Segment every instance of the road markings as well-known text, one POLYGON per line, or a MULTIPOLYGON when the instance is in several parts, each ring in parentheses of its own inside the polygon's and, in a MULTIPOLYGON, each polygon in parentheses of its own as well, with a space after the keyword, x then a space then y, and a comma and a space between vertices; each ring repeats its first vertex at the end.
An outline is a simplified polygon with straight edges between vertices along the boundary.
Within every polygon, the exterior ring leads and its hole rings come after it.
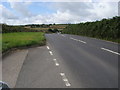
POLYGON ((47 47, 48 51, 50 49, 48 45, 47 47))
POLYGON ((56 59, 53 59, 53 61, 54 61, 56 66, 59 66, 59 64, 56 59))
MULTIPOLYGON (((60 73, 60 74, 62 77, 63 81, 64 81, 66 86, 68 87, 71 86, 71 85, 65 75, 65 73, 60 73)), ((59 62, 58 64, 57 59, 53 59, 53 61, 54 61, 56 66, 59 66, 59 62)), ((53 52, 51 51, 49 51, 50 55, 53 55, 53 52)), ((48 45, 47 48, 48 49, 50 49, 48 45)))
POLYGON ((77 39, 72 38, 71 36, 70 39, 78 41, 77 40, 77 39))
POLYGON ((70 38, 70 39, 81 42, 85 44, 86 44, 86 42, 81 40, 75 39, 71 37, 70 38))
POLYGON ((53 55, 52 51, 49 51, 50 55, 53 55))
POLYGON ((61 36, 66 37, 64 35, 61 36))
POLYGON ((71 87, 71 85, 65 75, 65 73, 60 73, 60 75, 61 75, 63 80, 65 83, 65 85, 69 87, 70 85, 71 87))
POLYGON ((115 54, 120 55, 120 53, 116 52, 113 51, 105 48, 100 48, 103 50, 110 52, 115 54))
POLYGON ((78 40, 81 42, 86 44, 87 43, 81 40, 78 40))
POLYGON ((59 63, 55 63, 56 66, 59 66, 59 63))
POLYGON ((71 36, 70 39, 73 39, 71 36))

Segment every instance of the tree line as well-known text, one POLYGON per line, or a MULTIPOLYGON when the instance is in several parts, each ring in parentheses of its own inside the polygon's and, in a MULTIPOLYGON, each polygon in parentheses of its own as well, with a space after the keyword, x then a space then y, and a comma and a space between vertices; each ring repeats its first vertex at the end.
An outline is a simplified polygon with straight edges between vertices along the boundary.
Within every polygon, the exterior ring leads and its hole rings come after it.
POLYGON ((49 32, 46 30, 47 31, 43 30, 34 29, 34 30, 31 28, 26 28, 23 26, 14 26, 5 24, 1 24, 2 28, 2 31, 0 31, 1 33, 5 33, 18 32, 49 32))
MULTIPOLYGON (((29 28, 25 28, 26 26, 30 26, 28 25, 23 26, 21 25, 14 26, 12 25, 2 24, 0 25, 2 28, 1 32, 0 30, 1 33, 5 33, 18 32, 41 32, 50 33, 54 33, 59 32, 57 28, 53 28, 55 29, 48 28, 48 30, 43 30, 45 29, 41 30, 43 29, 37 29, 33 28, 35 29, 29 28)), ((30 25, 33 27, 38 25, 36 24, 37 25, 34 24, 30 25)))
POLYGON ((119 16, 115 16, 117 17, 114 17, 110 19, 103 19, 100 21, 90 22, 75 24, 70 24, 61 32, 67 34, 72 34, 86 36, 97 38, 109 40, 113 41, 117 41, 117 39, 119 43, 120 41, 120 18, 119 16))

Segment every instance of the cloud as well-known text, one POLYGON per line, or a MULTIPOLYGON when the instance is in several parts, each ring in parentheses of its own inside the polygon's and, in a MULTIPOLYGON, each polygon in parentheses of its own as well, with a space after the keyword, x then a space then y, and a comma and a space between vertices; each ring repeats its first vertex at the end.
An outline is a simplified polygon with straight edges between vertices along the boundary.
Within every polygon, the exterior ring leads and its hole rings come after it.
POLYGON ((119 0, 92 0, 92 2, 104 2, 102 3, 107 2, 119 2, 119 0))
MULTIPOLYGON (((8 20, 7 18, 3 20, 5 23, 10 24, 39 24, 48 23, 46 24, 53 23, 78 23, 82 22, 91 21, 100 20, 104 18, 110 18, 114 16, 117 16, 118 14, 118 6, 117 6, 118 4, 114 2, 114 3, 107 2, 101 3, 96 2, 98 3, 83 2, 75 3, 77 2, 72 3, 74 2, 56 2, 49 4, 49 8, 51 9, 55 9, 53 10, 57 12, 54 12, 47 14, 44 15, 42 14, 35 15, 29 11, 28 6, 32 5, 30 4, 32 3, 24 3, 10 2, 11 8, 15 10, 19 13, 20 13, 25 17, 20 17, 19 19, 15 19, 14 21, 14 19, 8 20)), ((6 11, 3 13, 11 13, 10 11, 6 11)), ((10 17, 10 15, 6 14, 6 17, 10 17)), ((6 10, 6 8, 4 8, 2 9, 6 10)))
POLYGON ((13 9, 18 13, 25 17, 32 16, 32 13, 28 10, 28 6, 32 3, 30 2, 13 2, 9 1, 11 8, 13 9))
POLYGON ((0 5, 1 14, 0 14, 2 18, 11 19, 18 19, 17 16, 16 16, 8 9, 4 6, 2 5, 0 5))
POLYGON ((70 23, 71 22, 76 23, 80 21, 80 18, 79 17, 74 15, 74 17, 69 11, 63 12, 62 12, 58 10, 57 13, 55 13, 49 16, 47 22, 50 23, 70 23))
POLYGON ((119 2, 119 0, 2 0, 2 2, 10 1, 11 2, 25 2, 23 1, 28 2, 119 2))
POLYGON ((99 19, 106 18, 110 18, 116 16, 118 16, 118 3, 113 2, 115 3, 110 2, 112 3, 97 3, 93 4, 94 9, 89 10, 92 11, 90 12, 96 15, 96 17, 94 15, 93 19, 97 19, 98 18, 99 19))
POLYGON ((103 19, 101 18, 110 18, 118 15, 118 4, 114 2, 108 2, 110 3, 104 2, 105 3, 100 3, 96 2, 98 3, 83 2, 75 3, 77 2, 72 3, 74 2, 67 3, 63 2, 64 3, 53 3, 54 8, 58 10, 62 13, 68 12, 69 14, 75 18, 77 17, 78 18, 79 16, 79 22, 91 21, 103 19))

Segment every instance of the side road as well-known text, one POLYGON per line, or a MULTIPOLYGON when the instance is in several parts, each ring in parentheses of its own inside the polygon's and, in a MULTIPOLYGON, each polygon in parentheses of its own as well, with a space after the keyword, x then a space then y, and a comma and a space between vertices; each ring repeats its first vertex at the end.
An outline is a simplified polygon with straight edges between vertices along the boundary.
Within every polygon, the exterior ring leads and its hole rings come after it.
POLYGON ((2 59, 2 81, 6 82, 9 86, 10 88, 14 88, 18 77, 20 71, 24 61, 27 55, 28 51, 27 49, 25 50, 18 50, 13 52, 7 56, 2 59))

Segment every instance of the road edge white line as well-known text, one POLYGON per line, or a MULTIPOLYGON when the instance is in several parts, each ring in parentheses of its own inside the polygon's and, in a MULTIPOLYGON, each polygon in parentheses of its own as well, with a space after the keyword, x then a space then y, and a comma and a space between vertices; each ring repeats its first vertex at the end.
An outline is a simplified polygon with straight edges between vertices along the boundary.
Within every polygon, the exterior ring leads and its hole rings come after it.
POLYGON ((103 50, 110 52, 115 54, 120 55, 120 53, 110 50, 105 48, 100 48, 103 50))

